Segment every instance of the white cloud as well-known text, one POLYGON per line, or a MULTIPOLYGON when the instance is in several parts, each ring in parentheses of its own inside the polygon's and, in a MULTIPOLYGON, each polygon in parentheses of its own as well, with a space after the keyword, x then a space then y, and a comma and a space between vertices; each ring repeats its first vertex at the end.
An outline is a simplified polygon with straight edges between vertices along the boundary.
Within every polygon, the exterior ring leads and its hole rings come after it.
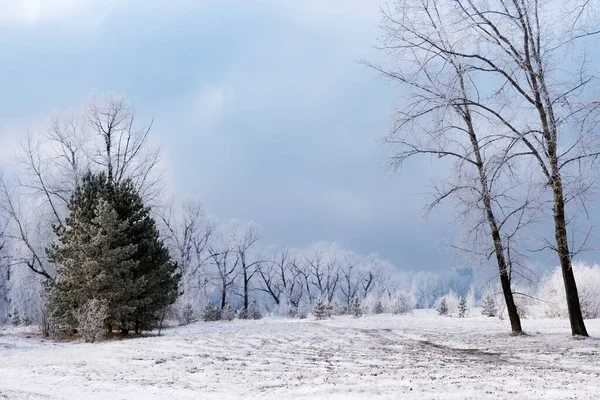
POLYGON ((233 100, 233 89, 228 85, 219 85, 217 86, 209 87, 202 90, 197 97, 194 106, 195 110, 194 114, 201 117, 205 120, 213 120, 219 117, 224 110, 227 103, 233 100))
POLYGON ((117 0, 104 0, 100 1, 94 0, 0 0, 0 22, 7 22, 29 26, 44 22, 63 22, 67 21, 74 22, 76 26, 87 27, 95 26, 103 21, 110 13, 117 0))

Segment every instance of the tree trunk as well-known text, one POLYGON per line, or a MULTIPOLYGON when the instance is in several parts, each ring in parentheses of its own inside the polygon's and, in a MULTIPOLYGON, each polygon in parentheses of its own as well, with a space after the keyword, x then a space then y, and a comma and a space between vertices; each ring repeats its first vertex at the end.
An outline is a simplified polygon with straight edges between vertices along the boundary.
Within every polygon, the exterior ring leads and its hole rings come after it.
MULTIPOLYGON (((514 335, 522 334, 522 328, 517 308, 514 299, 511 286, 511 280, 508 271, 508 267, 504 251, 504 247, 500 233, 500 229, 494 212, 485 168, 476 132, 471 117, 470 111, 467 106, 464 111, 464 118, 468 128, 472 146, 476 161, 480 181, 482 196, 482 200, 486 214, 486 218, 490 228, 496 257, 503 294, 506 304, 512 331, 514 335)), ((466 93, 462 76, 460 75, 463 93, 466 93)))
POLYGON ((567 304, 572 334, 574 336, 588 336, 581 309, 580 304, 577 287, 572 267, 572 262, 568 242, 565 214, 564 196, 563 192, 561 179, 556 168, 553 178, 554 210, 555 233, 558 253, 560 261, 566 295, 567 304))
POLYGON ((247 273, 247 269, 245 266, 243 271, 244 277, 244 311, 247 311, 249 306, 249 281, 247 273))
POLYGON ((225 307, 226 303, 226 285, 224 285, 222 289, 221 304, 221 309, 223 309, 225 307))

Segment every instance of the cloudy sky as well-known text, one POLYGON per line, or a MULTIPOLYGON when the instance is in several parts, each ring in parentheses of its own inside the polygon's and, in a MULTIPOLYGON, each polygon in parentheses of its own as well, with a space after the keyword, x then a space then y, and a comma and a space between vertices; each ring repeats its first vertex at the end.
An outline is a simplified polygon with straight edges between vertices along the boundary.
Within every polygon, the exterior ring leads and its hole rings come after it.
POLYGON ((361 59, 376 60, 382 56, 373 49, 379 34, 378 0, 351 0, 253 1, 241 0, 106 1, 83 0, 0 0, 0 123, 0 159, 3 166, 10 162, 11 149, 18 136, 44 126, 51 111, 77 109, 90 94, 122 93, 136 105, 140 118, 156 118, 152 139, 162 145, 170 183, 180 196, 200 196, 209 212, 221 217, 256 221, 264 228, 265 242, 304 246, 318 240, 335 241, 358 252, 376 252, 404 269, 442 270, 457 264, 443 244, 454 242, 449 215, 444 209, 423 220, 422 203, 436 172, 427 160, 412 164, 393 179, 384 167, 387 154, 376 142, 385 131, 398 91, 356 62, 361 59))

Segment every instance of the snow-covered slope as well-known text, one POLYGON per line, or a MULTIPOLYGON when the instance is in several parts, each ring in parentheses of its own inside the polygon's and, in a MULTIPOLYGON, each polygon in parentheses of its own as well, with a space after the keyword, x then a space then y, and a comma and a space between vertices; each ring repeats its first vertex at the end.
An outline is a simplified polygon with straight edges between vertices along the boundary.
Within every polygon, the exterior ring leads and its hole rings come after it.
MULTIPOLYGON (((501 398, 590 399, 600 395, 600 339, 577 340, 569 337, 568 320, 523 320, 528 337, 509 337, 507 323, 497 319, 478 316, 462 319, 436 316, 433 311, 420 311, 404 316, 368 316, 357 320, 345 317, 322 321, 267 318, 259 321, 245 321, 202 323, 167 330, 163 336, 111 341, 95 344, 46 342, 23 331, 6 328, 0 331, 0 398, 87 399, 223 399, 229 398, 302 399, 496 399, 501 398)), ((600 320, 588 321, 588 331, 600 336, 600 320)))

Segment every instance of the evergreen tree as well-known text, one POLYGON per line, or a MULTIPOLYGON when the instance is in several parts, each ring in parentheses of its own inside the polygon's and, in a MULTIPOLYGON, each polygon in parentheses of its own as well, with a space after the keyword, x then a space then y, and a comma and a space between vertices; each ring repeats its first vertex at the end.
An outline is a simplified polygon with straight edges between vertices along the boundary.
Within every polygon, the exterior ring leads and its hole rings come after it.
POLYGON ((219 309, 215 307, 215 306, 210 300, 206 305, 202 313, 202 319, 206 322, 217 321, 221 319, 221 313, 219 309))
POLYGON ((483 306, 482 314, 488 317, 492 317, 496 316, 497 312, 497 310, 495 300, 493 295, 488 293, 489 294, 486 294, 482 300, 482 308, 483 306))
POLYGON ((262 314, 256 300, 253 300, 248 309, 248 319, 253 319, 257 320, 262 318, 262 314))
POLYGON ((48 249, 48 256, 56 265, 57 277, 54 285, 49 288, 49 299, 48 306, 54 327, 59 331, 70 334, 77 330, 76 312, 91 298, 108 303, 108 316, 104 322, 109 331, 116 327, 126 334, 132 329, 136 331, 152 329, 157 325, 165 311, 177 298, 179 276, 176 265, 170 261, 168 250, 161 241, 154 221, 150 216, 150 209, 145 206, 130 180, 117 183, 110 182, 104 173, 87 173, 74 192, 68 205, 69 214, 64 227, 55 227, 59 241, 48 249))
POLYGON ((447 315, 448 313, 448 308, 447 304, 446 299, 445 297, 442 297, 439 301, 437 306, 436 309, 439 315, 447 315))
POLYGON ((19 326, 21 324, 21 320, 19 312, 17 308, 13 306, 10 311, 10 317, 9 315, 11 325, 15 326, 19 326))
POLYGON ((184 324, 188 324, 192 323, 195 319, 194 310, 192 304, 188 302, 186 302, 183 307, 182 309, 182 313, 181 317, 184 324))
POLYGON ((381 301, 378 300, 374 305, 372 310, 373 314, 382 314, 384 311, 381 301))
POLYGON ((466 316, 467 310, 467 306, 465 298, 461 296, 458 305, 458 315, 460 318, 464 318, 466 316))
POLYGON ((327 304, 320 298, 318 298, 314 304, 312 312, 315 317, 319 320, 324 319, 329 317, 329 312, 327 304))
POLYGON ((362 316, 362 311, 360 303, 358 297, 354 297, 350 303, 349 312, 354 318, 358 318, 362 316))
POLYGON ((221 320, 228 321, 232 321, 235 317, 235 313, 231 305, 230 304, 226 304, 224 308, 221 311, 221 320))

